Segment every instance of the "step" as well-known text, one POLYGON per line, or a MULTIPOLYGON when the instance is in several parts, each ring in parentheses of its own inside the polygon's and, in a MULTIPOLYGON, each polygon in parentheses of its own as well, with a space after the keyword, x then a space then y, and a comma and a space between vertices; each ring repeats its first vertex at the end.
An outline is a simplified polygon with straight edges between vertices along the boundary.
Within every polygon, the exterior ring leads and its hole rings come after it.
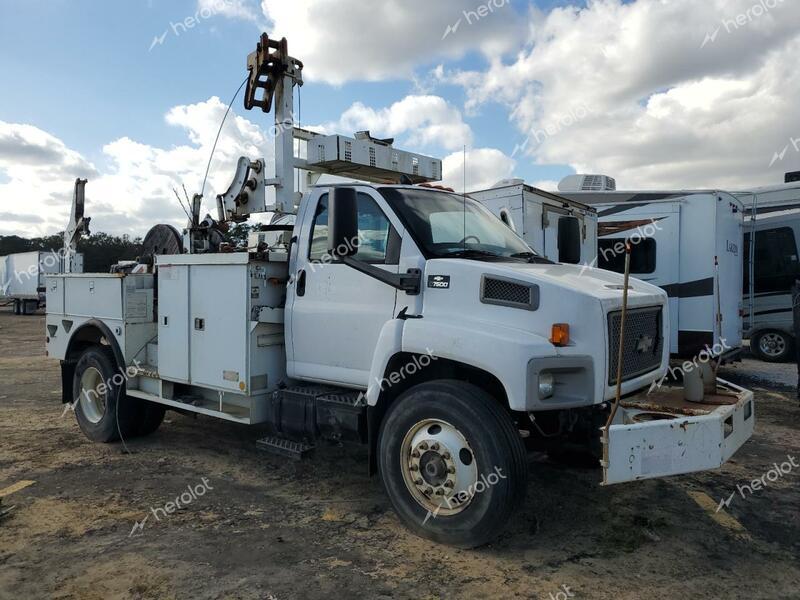
POLYGON ((268 436, 261 439, 257 440, 256 444, 259 449, 284 457, 296 460, 300 460, 309 456, 314 450, 315 446, 302 442, 294 441, 275 436, 268 436))

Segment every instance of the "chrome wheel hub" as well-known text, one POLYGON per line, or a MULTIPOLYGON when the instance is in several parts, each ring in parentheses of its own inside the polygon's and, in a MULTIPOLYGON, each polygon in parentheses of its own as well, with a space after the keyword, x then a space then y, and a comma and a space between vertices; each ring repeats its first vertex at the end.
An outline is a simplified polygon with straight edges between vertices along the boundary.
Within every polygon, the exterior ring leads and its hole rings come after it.
POLYGON ((435 514, 452 515, 459 513, 469 505, 475 493, 478 480, 478 467, 474 458, 474 454, 463 434, 449 423, 436 419, 427 419, 414 425, 404 438, 401 448, 401 470, 407 487, 414 498, 422 507, 435 514))

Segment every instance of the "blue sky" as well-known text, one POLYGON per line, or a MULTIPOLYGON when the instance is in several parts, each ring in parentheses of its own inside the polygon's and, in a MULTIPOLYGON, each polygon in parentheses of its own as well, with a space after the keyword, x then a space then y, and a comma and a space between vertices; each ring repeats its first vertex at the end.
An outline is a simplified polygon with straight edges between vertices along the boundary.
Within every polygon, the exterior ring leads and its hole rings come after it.
MULTIPOLYGON (((171 191, 177 185, 198 186, 224 106, 245 76, 246 55, 253 50, 262 28, 288 38, 291 54, 304 61, 306 83, 301 92, 303 125, 321 125, 349 135, 358 127, 396 138, 398 146, 444 158, 446 182, 460 181, 462 143, 468 145, 468 188, 484 187, 512 175, 550 190, 566 174, 577 172, 605 173, 616 178, 622 189, 720 188, 734 190, 781 182, 785 171, 800 169, 800 114, 795 105, 800 79, 794 67, 800 47, 800 3, 776 0, 775 9, 755 11, 754 0, 539 0, 140 0, 0 0, 0 71, 4 78, 0 105, 0 234, 40 234, 61 229, 74 177, 89 176, 87 195, 99 229, 142 234, 156 219, 180 224, 182 218, 171 191), (477 11, 481 4, 491 9, 473 23, 463 11, 477 11), (186 30, 180 23, 199 14, 196 25, 186 30), (24 207, 8 199, 27 197, 24 207)), ((238 97, 212 166, 211 193, 223 190, 239 154, 269 155, 271 115, 244 111, 238 97)))
MULTIPOLYGON (((185 31, 178 24, 198 11, 195 0, 158 1, 36 0, 0 0, 0 70, 11 84, 0 97, 0 120, 33 124, 55 135, 100 167, 106 162, 100 150, 105 143, 123 136, 157 146, 183 143, 185 133, 164 123, 164 115, 171 107, 202 101, 216 95, 226 103, 245 75, 245 59, 258 39, 258 28, 251 22, 214 16, 185 31), (168 29, 164 43, 148 50, 154 38, 168 29)), ((309 80, 301 90, 303 122, 311 123, 335 121, 355 100, 374 107, 384 107, 414 92, 415 82, 403 79, 374 82, 352 82, 339 86, 309 80)), ((508 110, 491 103, 465 119, 474 130, 476 145, 500 148, 508 153, 526 138, 509 123, 508 110)), ((527 162, 518 166, 517 175, 532 180, 555 179, 574 171, 566 166, 536 166, 527 162)), ((475 51, 449 63, 447 67, 467 70, 485 68, 486 60, 475 51)), ((435 93, 457 104, 464 103, 464 91, 456 86, 442 84, 435 93)), ((420 62, 417 72, 421 77, 440 61, 420 62)), ((569 2, 538 2, 542 10, 569 2)), ((522 18, 528 5, 511 6, 522 18)), ((253 115, 252 120, 269 123, 269 116, 253 115)), ((465 2, 465 10, 475 9, 477 2, 465 2)), ((243 113, 240 97, 233 108, 243 113)))

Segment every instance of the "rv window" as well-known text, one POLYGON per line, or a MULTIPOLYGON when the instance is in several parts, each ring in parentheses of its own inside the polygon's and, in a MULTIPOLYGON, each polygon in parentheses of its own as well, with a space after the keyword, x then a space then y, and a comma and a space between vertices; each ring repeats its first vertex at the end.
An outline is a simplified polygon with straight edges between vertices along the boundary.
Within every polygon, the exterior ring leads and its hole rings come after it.
MULTIPOLYGON (((607 238, 599 240, 598 267, 603 269, 620 273, 624 273, 625 267, 625 253, 624 248, 625 238, 607 238)), ((652 274, 656 268, 656 241, 651 238, 646 238, 635 244, 632 244, 630 273, 635 274, 652 274)))
MULTIPOLYGON (((783 292, 788 293, 796 277, 800 274, 797 248, 793 230, 787 227, 773 229, 756 232, 755 265, 755 293, 783 292)), ((744 290, 745 294, 749 293, 749 269, 750 245, 751 235, 748 231, 745 235, 744 248, 745 263, 744 274, 744 290)))

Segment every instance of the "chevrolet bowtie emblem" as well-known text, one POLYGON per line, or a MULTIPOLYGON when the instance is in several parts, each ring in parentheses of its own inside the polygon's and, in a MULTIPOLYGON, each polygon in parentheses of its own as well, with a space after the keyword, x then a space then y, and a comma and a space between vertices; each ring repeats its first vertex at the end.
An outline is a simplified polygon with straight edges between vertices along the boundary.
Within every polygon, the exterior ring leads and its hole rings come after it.
POLYGON ((636 343, 635 348, 638 353, 643 354, 650 352, 654 346, 654 340, 651 336, 644 334, 639 337, 636 343))

